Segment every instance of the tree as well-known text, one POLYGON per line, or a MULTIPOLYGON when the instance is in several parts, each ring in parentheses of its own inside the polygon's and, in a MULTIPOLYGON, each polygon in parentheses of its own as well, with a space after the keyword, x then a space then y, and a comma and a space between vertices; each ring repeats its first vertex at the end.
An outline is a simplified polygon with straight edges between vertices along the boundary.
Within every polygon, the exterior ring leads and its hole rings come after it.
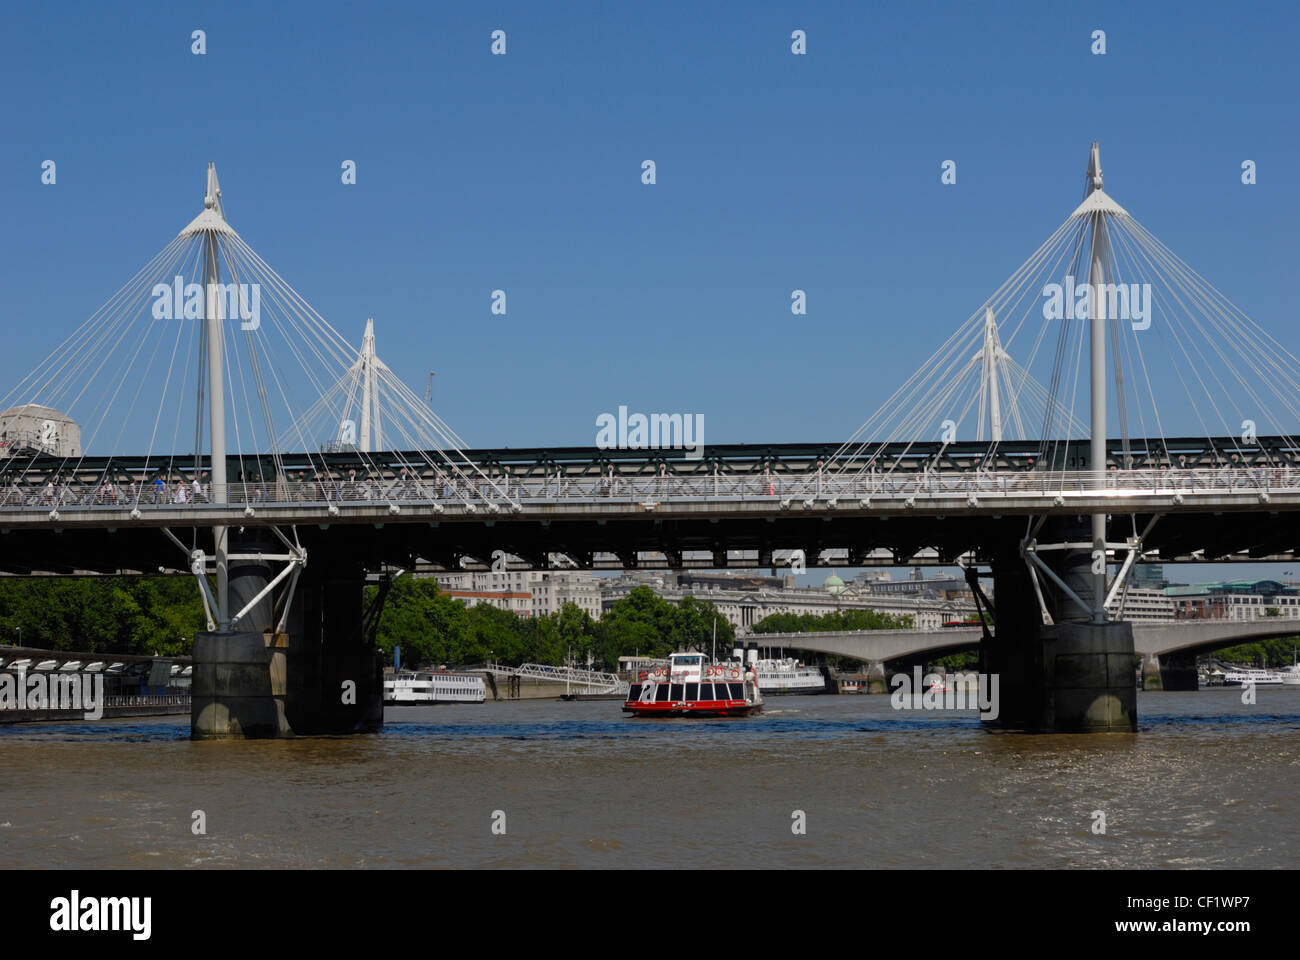
MULTIPOLYGON (((402 661, 409 664, 456 662, 464 649, 468 629, 467 612, 463 604, 439 591, 435 580, 401 577, 393 583, 382 611, 376 636, 377 642, 390 660, 395 646, 402 647, 402 661)), ((366 603, 372 602, 378 589, 372 587, 366 589, 366 603)))
POLYGON ((194 632, 207 628, 197 588, 189 577, 87 578, 41 578, 0 578, 0 635, 6 642, 47 649, 107 653, 186 655, 191 651, 194 632))

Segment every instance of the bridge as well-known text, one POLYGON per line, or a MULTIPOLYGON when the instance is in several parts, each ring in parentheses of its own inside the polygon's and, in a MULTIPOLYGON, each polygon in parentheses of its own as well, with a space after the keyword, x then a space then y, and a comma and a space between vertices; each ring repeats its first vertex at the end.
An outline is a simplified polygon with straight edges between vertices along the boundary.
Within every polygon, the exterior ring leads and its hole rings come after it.
POLYGON ((1081 202, 1055 231, 845 442, 687 448, 670 416, 639 424, 612 447, 474 450, 382 362, 371 321, 358 349, 322 318, 228 224, 214 166, 209 166, 203 212, 0 402, 0 572, 25 576, 180 572, 194 577, 210 627, 195 639, 194 736, 264 736, 373 730, 382 722, 381 671, 373 640, 388 580, 370 607, 361 602, 367 575, 413 569, 857 566, 928 563, 961 566, 995 625, 980 637, 985 668, 1002 674, 1006 724, 1037 730, 1135 730, 1137 701, 1122 667, 1135 655, 1133 628, 1108 615, 1135 562, 1292 560, 1297 552, 1293 512, 1300 506, 1299 361, 1151 234, 1104 191, 1099 149, 1092 145, 1081 202))
MULTIPOLYGON (((1197 690, 1196 655, 1240 643, 1300 635, 1300 622, 1282 617, 1266 617, 1251 621, 1222 619, 1186 619, 1132 622, 1135 656, 1141 656, 1145 689, 1197 690)), ((927 630, 886 630, 765 633, 751 636, 763 646, 843 656, 867 662, 869 676, 883 692, 886 662, 921 657, 936 658, 979 648, 985 639, 985 631, 977 626, 927 630)))

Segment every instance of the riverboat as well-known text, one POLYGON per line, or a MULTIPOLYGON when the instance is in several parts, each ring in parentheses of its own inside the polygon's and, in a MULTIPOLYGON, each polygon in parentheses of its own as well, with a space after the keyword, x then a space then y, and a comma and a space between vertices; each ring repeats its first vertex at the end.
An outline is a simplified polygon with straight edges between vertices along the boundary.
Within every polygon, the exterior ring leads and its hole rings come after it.
POLYGON ((622 711, 638 717, 692 717, 749 716, 761 712, 763 699, 753 668, 738 661, 707 663, 705 655, 693 652, 671 654, 667 664, 640 671, 631 685, 622 711))
POLYGON ((807 695, 828 693, 827 679, 819 667, 806 665, 793 658, 782 659, 759 659, 755 664, 759 689, 765 696, 782 695, 807 695))
POLYGON ((432 672, 404 672, 385 677, 383 684, 383 701, 386 706, 423 705, 442 703, 484 703, 486 698, 486 685, 482 677, 471 675, 436 671, 432 672))
POLYGON ((1281 686, 1284 680, 1280 674, 1265 669, 1246 669, 1227 672, 1224 677, 1224 686, 1243 686, 1249 684, 1256 686, 1281 686))

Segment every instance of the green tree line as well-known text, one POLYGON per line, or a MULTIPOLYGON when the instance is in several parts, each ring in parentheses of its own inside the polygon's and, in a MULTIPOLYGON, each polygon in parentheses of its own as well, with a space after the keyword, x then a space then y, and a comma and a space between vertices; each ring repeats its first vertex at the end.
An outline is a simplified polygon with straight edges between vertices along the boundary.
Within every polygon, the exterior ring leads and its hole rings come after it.
POLYGON ((201 600, 192 577, 57 578, 53 577, 15 578, 0 578, 0 643, 47 649, 107 653, 183 655, 190 652, 195 631, 206 629, 201 600))
POLYGON ((484 604, 467 606, 459 599, 440 592, 434 580, 405 577, 396 580, 386 600, 377 632, 377 642, 391 660, 394 646, 401 646, 401 660, 409 664, 468 664, 491 660, 510 665, 526 662, 560 665, 570 657, 584 665, 589 655, 594 665, 610 670, 616 669, 619 657, 635 655, 658 657, 691 645, 709 652, 715 623, 718 654, 731 652, 734 627, 709 602, 687 597, 678 605, 670 604, 647 587, 638 587, 619 600, 598 622, 574 604, 566 604, 558 613, 528 618, 484 604))

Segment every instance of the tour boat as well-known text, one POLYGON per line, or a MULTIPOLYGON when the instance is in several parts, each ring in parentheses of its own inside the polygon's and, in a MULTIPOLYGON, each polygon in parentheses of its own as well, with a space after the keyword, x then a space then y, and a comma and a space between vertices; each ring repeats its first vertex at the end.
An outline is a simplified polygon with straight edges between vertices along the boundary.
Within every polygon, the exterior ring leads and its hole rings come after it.
POLYGON ((635 716, 682 717, 746 716, 760 713, 763 701, 754 669, 737 661, 708 664, 704 655, 699 653, 677 653, 670 655, 668 664, 641 671, 630 685, 623 711, 635 716))
POLYGON ((404 672, 385 677, 383 684, 383 700, 385 705, 425 705, 441 703, 484 703, 486 698, 486 686, 482 677, 470 675, 440 672, 404 672))

